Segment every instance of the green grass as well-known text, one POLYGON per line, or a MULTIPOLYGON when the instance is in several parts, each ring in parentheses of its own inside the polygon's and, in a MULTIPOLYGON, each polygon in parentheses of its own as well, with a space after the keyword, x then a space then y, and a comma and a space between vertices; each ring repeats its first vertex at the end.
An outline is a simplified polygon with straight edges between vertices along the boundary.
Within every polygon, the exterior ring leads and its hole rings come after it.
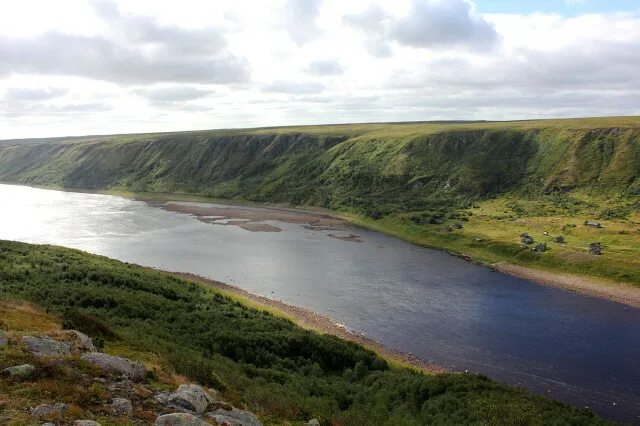
MULTIPOLYGON (((459 424, 533 425, 556 424, 586 425, 604 423, 585 410, 579 410, 496 383, 484 377, 467 374, 427 375, 403 368, 393 368, 374 353, 355 344, 300 328, 287 319, 248 307, 214 291, 166 274, 69 249, 0 241, 0 300, 24 300, 44 308, 50 315, 43 315, 29 305, 20 312, 7 315, 0 327, 7 329, 21 324, 25 332, 34 328, 55 329, 51 316, 60 317, 65 327, 77 328, 103 343, 107 351, 142 360, 155 371, 156 377, 174 372, 187 376, 191 380, 220 389, 226 400, 258 413, 267 424, 284 424, 317 418, 324 424, 343 425, 377 424, 384 425, 459 424)), ((0 348, 0 368, 6 367, 18 355, 0 348)), ((28 388, 17 389, 26 402, 34 399, 28 388)))

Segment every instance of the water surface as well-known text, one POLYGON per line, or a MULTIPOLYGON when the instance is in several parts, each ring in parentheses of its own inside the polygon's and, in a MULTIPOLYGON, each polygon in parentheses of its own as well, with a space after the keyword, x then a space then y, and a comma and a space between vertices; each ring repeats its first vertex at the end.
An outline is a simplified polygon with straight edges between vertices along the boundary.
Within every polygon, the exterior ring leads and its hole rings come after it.
POLYGON ((187 214, 169 212, 145 203, 112 196, 46 190, 0 184, 0 239, 68 246, 130 262, 175 271, 190 272, 235 285, 255 293, 307 307, 384 344, 454 370, 478 372, 581 407, 588 406, 604 416, 633 423, 640 422, 640 310, 612 302, 536 284, 469 263, 439 251, 417 247, 394 238, 358 228, 347 228, 345 232, 359 235, 361 243, 328 237, 329 231, 312 231, 297 224, 269 221, 283 232, 251 232, 238 227, 206 224, 187 214))

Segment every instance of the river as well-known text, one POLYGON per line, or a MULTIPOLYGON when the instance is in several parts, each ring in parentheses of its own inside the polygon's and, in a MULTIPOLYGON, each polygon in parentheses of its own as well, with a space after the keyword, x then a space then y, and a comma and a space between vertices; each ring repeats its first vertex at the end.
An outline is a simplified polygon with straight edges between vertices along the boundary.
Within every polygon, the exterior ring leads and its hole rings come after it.
POLYGON ((301 224, 270 220, 265 222, 282 232, 252 232, 240 227, 206 223, 191 215, 162 209, 144 202, 114 196, 46 190, 22 186, 0 185, 0 239, 53 244, 76 248, 125 261, 172 271, 188 272, 231 284, 249 291, 316 311, 378 342, 452 370, 478 372, 502 382, 520 386, 579 407, 587 406, 607 418, 634 423, 640 422, 640 309, 559 289, 542 286, 490 270, 438 251, 419 247, 379 233, 348 226, 337 233, 324 229, 309 229, 301 224), (356 240, 333 237, 357 234, 356 240))

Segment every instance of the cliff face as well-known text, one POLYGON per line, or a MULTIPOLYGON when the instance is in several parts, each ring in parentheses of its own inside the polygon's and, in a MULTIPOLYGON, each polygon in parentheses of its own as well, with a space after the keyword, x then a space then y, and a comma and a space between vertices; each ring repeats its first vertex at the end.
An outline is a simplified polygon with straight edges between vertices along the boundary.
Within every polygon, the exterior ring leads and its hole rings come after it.
POLYGON ((226 198, 238 197, 258 201, 285 202, 359 211, 363 213, 418 210, 445 205, 464 205, 478 199, 506 193, 535 195, 554 192, 583 191, 601 194, 640 195, 640 129, 631 127, 575 128, 568 127, 529 128, 476 126, 435 131, 386 132, 266 132, 256 133, 212 132, 112 137, 0 147, 0 181, 94 189, 118 187, 134 191, 165 192, 184 192, 226 198))

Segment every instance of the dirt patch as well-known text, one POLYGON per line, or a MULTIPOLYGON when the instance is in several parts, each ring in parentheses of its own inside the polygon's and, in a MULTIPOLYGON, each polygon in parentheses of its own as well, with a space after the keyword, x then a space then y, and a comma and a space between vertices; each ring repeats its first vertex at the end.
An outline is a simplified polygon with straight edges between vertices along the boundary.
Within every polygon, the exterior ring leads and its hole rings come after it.
POLYGON ((212 288, 230 292, 283 313, 295 319, 297 324, 305 328, 317 330, 323 333, 330 334, 359 344, 378 353, 388 359, 397 361, 423 371, 431 373, 443 373, 449 371, 441 367, 420 359, 412 354, 403 352, 390 348, 351 330, 341 324, 336 323, 327 317, 304 308, 287 304, 287 303, 254 294, 235 286, 204 278, 197 275, 186 273, 170 273, 178 277, 199 283, 212 288))
POLYGON ((601 279, 580 277, 568 274, 546 271, 536 270, 503 262, 498 262, 492 266, 502 272, 541 284, 556 287, 563 288, 585 294, 610 300, 638 308, 640 308, 640 288, 628 284, 618 283, 601 279))

